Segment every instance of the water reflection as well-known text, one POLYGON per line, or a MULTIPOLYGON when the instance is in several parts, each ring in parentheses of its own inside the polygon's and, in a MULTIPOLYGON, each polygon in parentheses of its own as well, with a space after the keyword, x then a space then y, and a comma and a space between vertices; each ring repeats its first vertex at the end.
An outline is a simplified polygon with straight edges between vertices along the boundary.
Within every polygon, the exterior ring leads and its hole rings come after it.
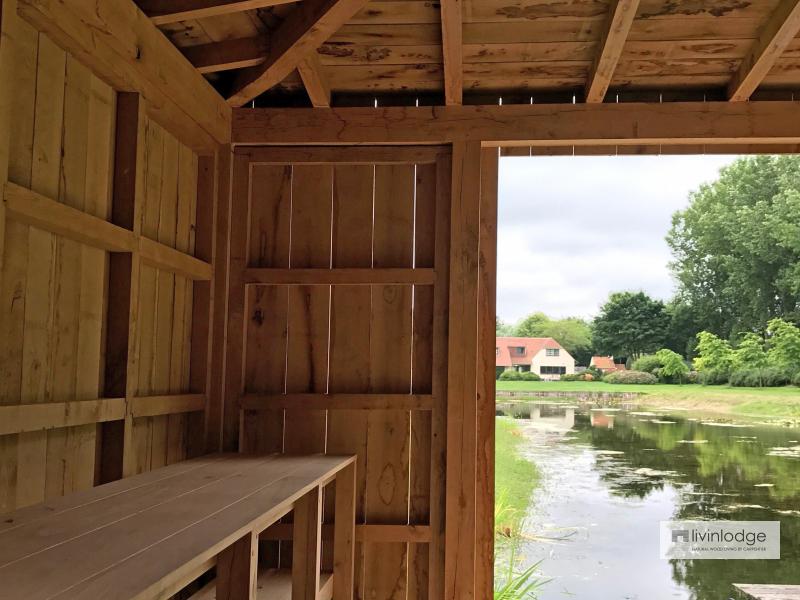
POLYGON ((732 582, 800 584, 800 430, 777 427, 713 422, 660 413, 631 412, 542 404, 498 405, 498 412, 519 419, 529 444, 528 451, 543 473, 543 485, 536 493, 526 532, 530 538, 524 547, 526 561, 531 564, 543 558, 542 572, 555 580, 542 591, 541 600, 570 597, 608 599, 624 598, 718 600, 730 598, 732 582), (658 522, 670 519, 781 520, 781 561, 724 560, 665 561, 658 558, 658 522))

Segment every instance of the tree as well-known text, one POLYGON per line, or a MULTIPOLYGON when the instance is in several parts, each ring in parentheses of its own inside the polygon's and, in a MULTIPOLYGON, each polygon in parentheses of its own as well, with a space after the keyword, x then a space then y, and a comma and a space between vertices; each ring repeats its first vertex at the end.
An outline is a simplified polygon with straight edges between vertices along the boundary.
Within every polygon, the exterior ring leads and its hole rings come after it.
POLYGON ((605 354, 635 358, 663 347, 670 319, 663 302, 651 298, 643 292, 613 292, 593 322, 593 340, 596 351, 605 354))
POLYGON ((793 374, 800 371, 800 329, 787 321, 778 318, 770 321, 768 326, 769 342, 769 349, 767 355, 770 366, 785 370, 793 374))
POLYGON ((662 365, 659 370, 659 377, 666 379, 677 379, 680 385, 683 381, 689 374, 689 369, 683 358, 680 354, 668 349, 661 349, 655 354, 662 365))
POLYGON ((502 321, 499 316, 496 316, 496 336, 501 337, 511 336, 514 335, 514 327, 511 325, 502 321))
POLYGON ((535 312, 524 318, 515 328, 514 335, 522 337, 551 337, 560 343, 575 359, 577 363, 588 365, 592 352, 591 326, 582 319, 575 317, 569 317, 562 319, 552 319, 542 312, 535 312))
POLYGON ((550 318, 542 312, 535 312, 522 319, 516 326, 514 329, 514 335, 521 337, 545 337, 544 330, 545 325, 550 322, 550 318))
POLYGON ((763 369, 767 366, 768 362, 767 354, 764 348, 764 339, 759 335, 752 332, 747 332, 742 338, 733 354, 733 365, 735 369, 745 369, 757 371, 758 374, 759 386, 763 388, 763 369))
POLYGON ((697 355, 694 361, 694 366, 697 371, 716 371, 729 372, 733 365, 734 357, 733 351, 729 342, 710 332, 706 331, 702 331, 697 336, 698 342, 696 347, 697 355))
POLYGON ((667 240, 674 258, 671 267, 678 284, 678 296, 699 316, 704 329, 730 340, 740 331, 761 331, 772 318, 781 317, 797 320, 800 315, 800 156, 760 156, 740 159, 722 171, 718 180, 702 187, 691 195, 689 207, 675 214, 667 240))

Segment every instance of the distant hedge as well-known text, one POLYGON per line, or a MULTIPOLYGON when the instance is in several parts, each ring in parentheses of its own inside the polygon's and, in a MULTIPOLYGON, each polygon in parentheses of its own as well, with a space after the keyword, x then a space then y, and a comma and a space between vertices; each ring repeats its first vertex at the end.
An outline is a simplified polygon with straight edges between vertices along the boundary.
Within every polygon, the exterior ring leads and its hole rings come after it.
POLYGON ((606 374, 603 379, 605 382, 613 384, 633 384, 652 385, 658 383, 658 379, 655 375, 646 372, 629 370, 631 371, 618 371, 606 374))
POLYGON ((760 369, 742 369, 734 371, 731 375, 729 381, 731 386, 738 387, 780 387, 788 385, 791 381, 790 375, 783 370, 771 367, 760 369))

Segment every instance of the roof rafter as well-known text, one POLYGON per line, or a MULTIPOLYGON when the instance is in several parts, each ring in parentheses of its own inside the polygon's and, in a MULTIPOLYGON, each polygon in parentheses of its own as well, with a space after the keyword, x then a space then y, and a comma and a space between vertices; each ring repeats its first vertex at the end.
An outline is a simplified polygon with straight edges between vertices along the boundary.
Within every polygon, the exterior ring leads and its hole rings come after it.
POLYGON ((329 108, 331 103, 331 93, 327 80, 322 72, 322 66, 317 53, 313 52, 298 64, 298 71, 303 82, 304 86, 313 106, 319 108, 329 108))
POLYGON ((598 103, 603 101, 614 74, 639 6, 639 0, 612 0, 608 17, 599 46, 599 50, 590 70, 585 93, 587 103, 598 103))
POLYGON ((269 44, 266 36, 257 36, 253 37, 234 39, 180 48, 184 55, 201 74, 249 67, 262 63, 266 58, 269 48, 269 44))
POLYGON ((298 0, 137 0, 137 3, 142 11, 150 17, 154 24, 159 25, 232 13, 296 2, 298 0))
POLYGON ((463 44, 462 21, 462 0, 441 0, 442 47, 443 53, 445 104, 450 105, 461 105, 463 98, 463 44))
POLYGON ((728 85, 728 98, 732 101, 744 101, 748 99, 765 78, 776 62, 800 31, 800 0, 783 0, 769 19, 761 31, 757 39, 743 60, 738 71, 728 85))
POLYGON ((251 100, 280 82, 306 58, 328 39, 347 21, 366 4, 368 0, 304 0, 289 14, 285 20, 270 36, 270 47, 269 52, 263 64, 243 70, 234 83, 234 91, 228 101, 231 105, 240 106, 251 100))

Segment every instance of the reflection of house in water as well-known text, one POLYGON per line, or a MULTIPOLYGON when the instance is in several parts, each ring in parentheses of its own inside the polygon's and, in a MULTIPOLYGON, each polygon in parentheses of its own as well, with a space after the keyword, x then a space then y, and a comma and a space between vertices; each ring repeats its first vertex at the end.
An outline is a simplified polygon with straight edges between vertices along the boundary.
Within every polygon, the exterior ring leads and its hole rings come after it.
POLYGON ((604 413, 600 411, 591 411, 590 416, 590 423, 592 427, 601 428, 613 429, 614 425, 614 415, 609 415, 604 413))
POLYGON ((498 403, 496 413, 499 415, 510 416, 516 419, 527 419, 557 429, 572 429, 575 423, 575 406, 560 404, 544 403, 518 402, 516 403, 498 403))

